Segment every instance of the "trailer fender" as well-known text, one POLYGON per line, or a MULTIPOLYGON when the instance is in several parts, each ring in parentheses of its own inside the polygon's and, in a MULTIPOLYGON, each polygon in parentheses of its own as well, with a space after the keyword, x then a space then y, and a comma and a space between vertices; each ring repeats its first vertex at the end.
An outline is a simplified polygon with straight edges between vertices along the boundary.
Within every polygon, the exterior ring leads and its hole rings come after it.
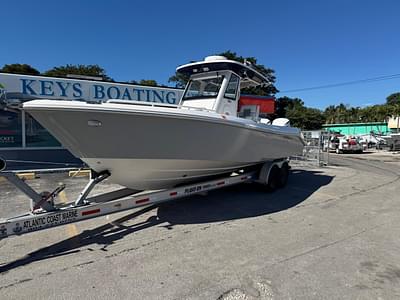
POLYGON ((288 171, 289 167, 287 159, 277 161, 269 162, 264 163, 260 170, 258 178, 254 181, 268 187, 272 190, 277 188, 282 187, 286 184, 288 178, 281 178, 281 176, 286 176, 288 172, 283 172, 288 171), (287 169, 282 172, 282 168, 287 169))

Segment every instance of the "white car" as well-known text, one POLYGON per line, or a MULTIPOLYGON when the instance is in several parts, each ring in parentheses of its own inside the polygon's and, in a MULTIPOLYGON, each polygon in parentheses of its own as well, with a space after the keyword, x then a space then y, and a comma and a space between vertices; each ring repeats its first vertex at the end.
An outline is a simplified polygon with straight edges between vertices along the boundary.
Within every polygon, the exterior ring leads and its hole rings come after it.
POLYGON ((362 153, 367 148, 367 144, 362 142, 361 141, 361 140, 355 137, 351 136, 345 137, 347 136, 344 136, 339 138, 339 142, 337 147, 335 151, 339 154, 340 153, 348 152, 357 153, 362 153))
POLYGON ((334 151, 339 154, 339 153, 350 152, 357 153, 361 153, 367 149, 367 144, 360 139, 352 136, 336 135, 330 138, 329 142, 326 140, 324 141, 323 148, 324 151, 334 151))

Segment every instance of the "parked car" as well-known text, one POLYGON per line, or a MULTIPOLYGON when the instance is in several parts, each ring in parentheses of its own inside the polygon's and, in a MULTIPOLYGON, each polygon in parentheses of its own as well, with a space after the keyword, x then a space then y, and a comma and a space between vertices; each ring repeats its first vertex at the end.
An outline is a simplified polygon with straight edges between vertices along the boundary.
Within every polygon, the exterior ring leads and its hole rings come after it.
POLYGON ((367 149, 367 144, 362 142, 361 140, 355 137, 351 136, 347 137, 345 137, 339 138, 339 144, 337 148, 336 149, 336 153, 343 153, 347 152, 356 153, 361 153, 365 150, 367 149))
POLYGON ((330 142, 326 141, 323 146, 324 151, 334 151, 339 154, 342 153, 348 152, 355 153, 361 153, 366 150, 368 145, 359 138, 352 136, 336 135, 331 137, 330 142))

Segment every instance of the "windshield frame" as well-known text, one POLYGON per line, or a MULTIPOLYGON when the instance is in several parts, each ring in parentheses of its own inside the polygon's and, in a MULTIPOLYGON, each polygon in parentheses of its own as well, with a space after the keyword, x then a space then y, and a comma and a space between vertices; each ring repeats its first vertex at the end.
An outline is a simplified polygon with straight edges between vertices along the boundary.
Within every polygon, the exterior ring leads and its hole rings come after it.
POLYGON ((219 74, 215 75, 211 75, 206 77, 202 77, 194 78, 190 79, 186 86, 186 88, 182 97, 182 101, 188 101, 193 100, 204 99, 217 98, 221 90, 225 77, 225 75, 222 75, 219 74), (189 97, 187 95, 189 91, 190 85, 191 87, 192 82, 197 81, 209 80, 210 79, 219 79, 220 81, 218 85, 218 89, 215 95, 200 95, 189 97))
POLYGON ((231 100, 236 101, 238 93, 239 91, 240 93, 240 76, 233 72, 232 72, 226 85, 226 87, 224 93, 224 98, 231 100), (230 86, 232 79, 236 79, 237 80, 235 88, 235 93, 233 94, 227 93, 227 92, 230 87, 230 86), (231 96, 232 95, 234 96, 231 96))

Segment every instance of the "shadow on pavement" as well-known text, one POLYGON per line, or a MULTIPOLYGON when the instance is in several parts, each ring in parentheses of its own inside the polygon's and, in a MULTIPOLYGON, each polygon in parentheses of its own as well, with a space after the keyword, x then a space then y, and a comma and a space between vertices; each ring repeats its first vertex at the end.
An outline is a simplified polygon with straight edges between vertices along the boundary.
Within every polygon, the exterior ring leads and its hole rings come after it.
POLYGON ((0 273, 38 261, 59 256, 81 252, 80 248, 94 244, 103 245, 102 250, 107 251, 107 247, 127 235, 154 226, 161 225, 169 229, 173 229, 174 225, 183 224, 192 224, 216 222, 267 215, 291 208, 304 201, 322 186, 329 184, 333 180, 332 176, 324 175, 317 171, 310 171, 296 170, 291 172, 290 179, 286 187, 273 193, 268 193, 260 186, 253 184, 242 184, 211 192, 206 197, 198 195, 144 208, 96 228, 84 231, 76 236, 37 250, 28 254, 24 257, 0 266, 0 273), (129 225, 123 223, 158 207, 157 214, 150 217, 145 221, 129 225))

